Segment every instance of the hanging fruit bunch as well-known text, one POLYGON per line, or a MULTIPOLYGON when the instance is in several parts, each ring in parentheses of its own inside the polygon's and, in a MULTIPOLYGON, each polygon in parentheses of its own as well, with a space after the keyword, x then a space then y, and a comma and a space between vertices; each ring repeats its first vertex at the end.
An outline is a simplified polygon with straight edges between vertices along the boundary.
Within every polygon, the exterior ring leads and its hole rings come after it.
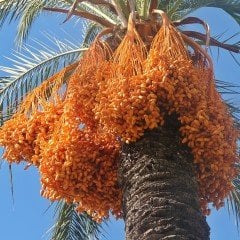
POLYGON ((92 112, 92 107, 95 103, 95 95, 98 90, 97 79, 100 72, 95 70, 105 65, 106 58, 109 53, 109 49, 105 49, 97 39, 81 61, 78 67, 69 81, 65 99, 63 103, 63 112, 59 121, 55 126, 53 134, 42 151, 42 159, 47 159, 47 161, 42 161, 39 168, 42 177, 43 195, 52 200, 57 200, 64 199, 68 202, 73 202, 78 203, 78 211, 86 211, 97 221, 103 217, 108 215, 110 209, 117 217, 120 213, 121 193, 117 184, 117 158, 119 151, 119 144, 113 135, 103 132, 101 128, 96 121, 92 112))
POLYGON ((87 211, 96 221, 100 221, 111 212, 117 217, 121 215, 121 190, 117 180, 118 158, 121 144, 134 142, 143 136, 145 131, 163 126, 167 120, 166 116, 176 115, 181 126, 179 130, 182 137, 181 141, 191 149, 194 161, 199 188, 199 195, 203 213, 209 214, 209 202, 217 208, 221 207, 225 198, 232 189, 231 181, 236 177, 236 171, 234 165, 238 162, 237 147, 237 135, 233 120, 226 106, 217 91, 215 86, 212 61, 206 51, 184 34, 177 29, 164 12, 155 10, 154 14, 160 15, 161 19, 155 16, 154 29, 158 28, 146 42, 145 30, 141 31, 137 16, 133 12, 130 16, 127 29, 119 45, 114 49, 107 44, 108 40, 104 35, 113 34, 113 29, 107 29, 98 36, 77 65, 67 67, 43 83, 26 97, 13 117, 3 125, 0 131, 0 144, 5 147, 4 157, 11 163, 18 163, 22 160, 39 168, 41 179, 43 196, 53 201, 63 199, 70 203, 75 203, 79 212, 87 211), (75 67, 74 73, 67 80, 65 74, 75 67))
POLYGON ((3 157, 7 159, 11 163, 18 163, 21 161, 25 161, 30 164, 39 165, 41 157, 40 150, 42 145, 52 133, 54 124, 59 118, 62 112, 63 105, 62 104, 62 97, 59 90, 63 87, 63 82, 65 79, 65 73, 71 71, 75 68, 76 64, 74 64, 67 67, 47 80, 29 94, 26 97, 17 111, 11 119, 4 124, 0 132, 1 145, 5 147, 5 149, 3 157))
POLYGON ((112 70, 109 77, 99 83, 99 90, 96 97, 96 102, 94 110, 96 118, 103 126, 106 131, 121 137, 122 140, 128 142, 135 141, 144 134, 144 130, 149 128, 152 129, 158 126, 158 123, 163 121, 156 103, 157 101, 157 97, 153 92, 151 95, 146 86, 146 76, 143 75, 144 65, 147 55, 147 51, 145 46, 139 35, 133 25, 132 19, 130 18, 127 32, 121 43, 115 51, 111 59, 111 64, 112 70))
POLYGON ((213 66, 210 58, 203 49, 186 36, 177 31, 170 23, 164 13, 161 13, 163 20, 163 26, 153 40, 146 64, 146 73, 151 72, 148 76, 154 86, 154 92, 158 97, 159 107, 169 114, 176 113, 181 124, 180 131, 183 138, 181 142, 188 145, 192 151, 195 163, 197 167, 197 172, 199 187, 199 192, 203 213, 209 214, 208 203, 212 203, 217 209, 223 205, 224 199, 232 188, 231 180, 236 176, 236 171, 233 165, 238 162, 237 149, 237 132, 234 127, 234 123, 227 108, 216 89, 213 76, 213 66), (197 61, 193 61, 186 46, 186 44, 194 50, 193 55, 198 56, 197 61))

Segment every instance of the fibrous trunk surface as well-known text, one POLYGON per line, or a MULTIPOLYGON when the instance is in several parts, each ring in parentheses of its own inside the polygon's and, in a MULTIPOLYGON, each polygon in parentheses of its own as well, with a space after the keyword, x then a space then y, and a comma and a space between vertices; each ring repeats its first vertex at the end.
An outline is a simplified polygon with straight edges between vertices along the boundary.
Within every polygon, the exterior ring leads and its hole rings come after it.
POLYGON ((123 216, 125 221, 126 235, 126 240, 165 240, 169 239, 184 240, 209 240, 209 228, 206 222, 206 218, 201 213, 198 194, 198 188, 192 161, 191 152, 180 144, 179 136, 177 127, 170 123, 169 126, 165 126, 152 131, 146 132, 143 138, 134 143, 128 145, 124 145, 122 151, 122 156, 120 160, 119 177, 119 181, 123 190, 123 216))

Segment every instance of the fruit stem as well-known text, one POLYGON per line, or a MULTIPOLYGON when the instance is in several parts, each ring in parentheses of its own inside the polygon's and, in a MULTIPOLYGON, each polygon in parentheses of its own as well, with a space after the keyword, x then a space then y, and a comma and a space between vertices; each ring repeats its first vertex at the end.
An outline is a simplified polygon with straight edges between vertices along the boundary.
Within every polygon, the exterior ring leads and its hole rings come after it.
POLYGON ((180 33, 184 41, 190 45, 193 49, 199 52, 208 60, 209 66, 212 72, 213 72, 213 63, 211 58, 203 48, 200 48, 202 47, 190 38, 184 34, 182 33, 180 33))

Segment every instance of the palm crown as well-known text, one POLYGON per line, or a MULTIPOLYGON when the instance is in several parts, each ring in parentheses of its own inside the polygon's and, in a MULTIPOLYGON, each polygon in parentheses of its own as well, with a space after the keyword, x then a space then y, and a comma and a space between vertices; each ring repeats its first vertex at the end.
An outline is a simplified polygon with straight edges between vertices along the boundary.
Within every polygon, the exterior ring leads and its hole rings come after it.
MULTIPOLYGON (((84 39, 81 48, 79 45, 66 43, 59 41, 57 43, 60 47, 58 51, 47 49, 32 54, 31 61, 19 54, 16 56, 18 63, 15 69, 9 68, 5 68, 6 72, 10 73, 10 76, 1 78, 0 101, 0 108, 2 109, 1 120, 2 124, 12 116, 25 96, 48 78, 63 68, 70 65, 66 70, 62 82, 63 84, 67 81, 77 66, 75 63, 87 49, 98 33, 104 29, 114 29, 112 38, 108 38, 115 48, 119 43, 118 39, 123 37, 123 32, 125 32, 128 25, 128 20, 131 12, 137 12, 136 22, 140 26, 142 21, 149 22, 153 16, 151 12, 155 9, 160 9, 167 13, 174 26, 179 28, 189 42, 192 39, 196 40, 199 44, 209 46, 217 46, 233 53, 240 53, 239 43, 233 44, 222 43, 210 36, 208 24, 200 19, 194 17, 190 17, 191 12, 203 7, 207 7, 220 8, 230 15, 240 24, 240 1, 157 1, 151 0, 126 1, 122 0, 116 1, 99 0, 89 1, 74 0, 76 1, 46 1, 42 0, 20 1, 11 1, 7 0, 0 3, 0 21, 2 25, 7 20, 11 21, 15 20, 19 21, 17 39, 17 43, 21 46, 26 39, 30 31, 31 26, 34 21, 42 12, 66 14, 66 22, 72 19, 83 18, 88 20, 84 32, 84 39), (186 31, 183 27, 188 24, 199 24, 203 26, 205 33, 193 31, 186 31)), ((67 235, 74 239, 85 236, 88 234, 97 234, 100 226, 96 223, 86 214, 80 215, 75 212, 74 205, 69 205, 60 202, 59 207, 59 216, 53 234, 53 239, 66 239, 67 235)), ((232 183, 235 187, 229 195, 230 205, 238 218, 240 213, 239 207, 240 205, 239 184, 238 179, 234 179, 232 183)), ((224 82, 218 81, 219 88, 226 87, 224 82)), ((228 104, 234 116, 234 111, 239 110, 228 104)), ((29 47, 22 48, 27 52, 32 52, 29 47)), ((139 27, 139 31, 143 30, 139 27)))

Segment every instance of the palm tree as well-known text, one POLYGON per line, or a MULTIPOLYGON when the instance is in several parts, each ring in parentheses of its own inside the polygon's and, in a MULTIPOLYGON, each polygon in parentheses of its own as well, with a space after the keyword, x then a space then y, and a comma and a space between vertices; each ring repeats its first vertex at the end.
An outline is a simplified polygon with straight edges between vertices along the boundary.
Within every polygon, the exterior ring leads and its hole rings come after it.
MULTIPOLYGON (((155 37, 156 31, 152 29, 152 22, 157 23, 153 27, 159 27, 168 17, 172 25, 179 30, 185 43, 199 49, 198 45, 205 46, 216 46, 232 53, 240 53, 239 43, 230 45, 225 42, 221 42, 210 36, 208 24, 200 19, 189 16, 194 11, 203 7, 219 8, 226 12, 240 24, 240 1, 233 0, 225 1, 193 1, 127 0, 112 1, 102 0, 63 0, 59 1, 31 0, 6 0, 0 2, 0 20, 2 25, 6 20, 19 21, 17 38, 17 42, 20 47, 27 38, 32 24, 39 15, 45 12, 53 14, 65 14, 67 21, 77 21, 79 17, 87 20, 82 47, 56 40, 59 47, 58 51, 50 49, 43 44, 39 43, 45 49, 34 54, 29 47, 24 47, 26 53, 32 55, 26 57, 20 52, 17 56, 17 65, 15 69, 4 69, 12 75, 1 79, 0 106, 2 111, 1 120, 2 125, 12 116, 27 93, 31 92, 40 84, 63 68, 65 68, 64 77, 62 84, 66 83, 73 73, 77 66, 76 62, 79 60, 100 31, 107 29, 115 29, 110 37, 106 39, 113 51, 118 47, 126 31, 129 16, 133 13, 137 14, 135 20, 137 29, 147 48, 152 40, 145 36, 155 37), (206 34, 184 29, 186 24, 199 24, 204 27, 206 34), (155 13, 161 13, 163 21, 159 20, 155 13), (157 12, 156 9, 162 10, 157 12)), ((122 142, 121 152, 118 169, 119 175, 119 185, 122 191, 122 212, 126 227, 126 239, 209 239, 209 228, 200 206, 199 187, 196 172, 196 166, 193 162, 193 155, 190 149, 181 143, 179 116, 173 114, 165 119, 165 125, 144 132, 143 136, 135 142, 128 144, 122 142)), ((81 215, 76 212, 74 204, 69 205, 61 202, 58 209, 59 215, 53 233, 52 239, 85 239, 87 235, 97 235, 100 226, 85 213, 81 215)), ((233 188, 228 196, 231 208, 239 218, 240 210, 239 180, 237 178, 232 181, 233 188)), ((235 114, 237 109, 228 103, 229 108, 236 122, 237 127, 238 120, 235 114)), ((219 90, 232 87, 218 80, 219 90)))

